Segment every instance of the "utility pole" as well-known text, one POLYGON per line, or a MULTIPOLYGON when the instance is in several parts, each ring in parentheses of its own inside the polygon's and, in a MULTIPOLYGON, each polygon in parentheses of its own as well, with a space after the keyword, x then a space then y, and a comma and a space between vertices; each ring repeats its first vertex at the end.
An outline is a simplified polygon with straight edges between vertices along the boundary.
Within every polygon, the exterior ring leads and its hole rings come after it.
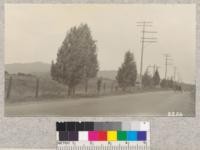
POLYGON ((137 22, 137 26, 142 28, 142 32, 141 43, 141 54, 140 69, 140 86, 142 86, 142 81, 143 65, 143 59, 144 53, 145 43, 156 43, 157 38, 151 36, 153 35, 150 34, 156 33, 158 32, 147 30, 145 29, 148 27, 152 27, 152 22, 143 21, 141 22, 137 22))
POLYGON ((155 74, 156 70, 157 70, 161 67, 155 64, 153 66, 153 74, 155 74))
POLYGON ((178 79, 177 79, 179 84, 182 84, 182 78, 180 74, 180 72, 178 72, 177 75, 178 75, 178 79))
POLYGON ((171 60, 172 62, 171 56, 168 54, 164 54, 165 60, 165 79, 167 79, 168 66, 173 64, 170 63, 171 60))

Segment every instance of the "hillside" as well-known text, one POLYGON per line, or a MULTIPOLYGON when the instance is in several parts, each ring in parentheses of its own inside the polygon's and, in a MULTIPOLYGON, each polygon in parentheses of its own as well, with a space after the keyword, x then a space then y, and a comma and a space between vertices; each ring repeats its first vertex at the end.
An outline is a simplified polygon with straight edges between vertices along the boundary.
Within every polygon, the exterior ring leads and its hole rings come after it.
POLYGON ((45 63, 41 62, 34 62, 32 63, 19 63, 7 64, 5 65, 5 69, 8 73, 13 74, 20 72, 21 73, 42 73, 49 72, 50 70, 50 64, 45 63))
MULTIPOLYGON (((19 63, 7 64, 5 65, 5 69, 8 73, 13 74, 20 73, 18 72, 22 73, 38 75, 45 75, 43 74, 47 75, 49 74, 51 65, 47 63, 39 62, 34 62, 30 63, 19 63)), ((111 79, 112 79, 116 80, 115 79, 117 72, 118 71, 110 70, 103 70, 98 72, 97 76, 100 77, 111 79)))

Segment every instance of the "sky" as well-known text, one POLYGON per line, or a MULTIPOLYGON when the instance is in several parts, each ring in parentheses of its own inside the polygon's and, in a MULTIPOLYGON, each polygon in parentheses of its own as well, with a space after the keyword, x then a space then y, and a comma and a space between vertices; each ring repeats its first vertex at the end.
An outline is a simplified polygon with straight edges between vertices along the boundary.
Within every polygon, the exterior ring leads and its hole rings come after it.
POLYGON ((91 30, 92 36, 96 40, 99 65, 101 70, 117 70, 123 62, 125 52, 129 50, 134 53, 138 73, 140 68, 141 46, 140 37, 141 39, 141 27, 138 27, 136 22, 144 21, 148 21, 152 22, 152 27, 147 27, 146 30, 151 31, 155 31, 158 33, 152 34, 148 34, 148 36, 152 36, 157 38, 157 43, 145 44, 144 52, 143 71, 144 72, 147 66, 156 64, 160 67, 159 71, 162 78, 164 77, 165 67, 165 61, 164 54, 168 53, 171 57, 172 61, 172 65, 168 67, 168 78, 174 75, 174 67, 178 68, 176 78, 188 83, 195 83, 195 69, 196 27, 195 4, 107 4, 5 4, 5 64, 34 62, 38 61, 48 63, 56 59, 56 54, 64 39, 67 33, 71 27, 80 25, 82 23, 87 23, 91 30))

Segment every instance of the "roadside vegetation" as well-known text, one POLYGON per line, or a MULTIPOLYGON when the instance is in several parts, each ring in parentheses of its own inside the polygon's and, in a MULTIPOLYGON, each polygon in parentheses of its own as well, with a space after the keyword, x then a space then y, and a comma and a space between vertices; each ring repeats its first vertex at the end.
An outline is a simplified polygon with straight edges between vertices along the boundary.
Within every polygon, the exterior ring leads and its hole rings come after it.
POLYGON ((23 101, 32 101, 64 98, 69 99, 69 98, 95 97, 113 95, 118 95, 122 94, 144 92, 150 91, 171 90, 179 91, 186 90, 190 90, 194 88, 194 86, 176 82, 172 78, 168 79, 161 79, 158 68, 154 70, 153 74, 149 74, 148 68, 142 76, 142 79, 139 79, 137 64, 135 60, 134 55, 131 51, 127 51, 124 55, 124 60, 118 60, 122 62, 118 69, 115 79, 110 79, 97 76, 98 71, 100 70, 98 61, 97 56, 97 42, 92 36, 91 30, 87 24, 81 24, 78 26, 72 27, 67 33, 55 57, 55 60, 52 60, 50 72, 39 76, 31 74, 26 74, 20 72, 16 74, 11 74, 6 71, 5 74, 5 96, 6 102, 23 101))

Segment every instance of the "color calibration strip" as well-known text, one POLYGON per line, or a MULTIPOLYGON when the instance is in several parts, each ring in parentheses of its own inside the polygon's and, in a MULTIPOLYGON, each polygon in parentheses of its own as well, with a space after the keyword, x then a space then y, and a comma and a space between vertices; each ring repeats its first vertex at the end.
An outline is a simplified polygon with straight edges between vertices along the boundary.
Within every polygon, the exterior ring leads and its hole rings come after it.
POLYGON ((70 149, 73 150, 77 149, 84 150, 91 150, 102 149, 106 150, 111 148, 114 150, 124 150, 122 149, 131 150, 133 149, 138 150, 149 150, 150 148, 150 126, 149 122, 139 122, 134 121, 136 122, 57 122, 56 124, 57 138, 57 149, 62 150, 66 150, 70 149))

